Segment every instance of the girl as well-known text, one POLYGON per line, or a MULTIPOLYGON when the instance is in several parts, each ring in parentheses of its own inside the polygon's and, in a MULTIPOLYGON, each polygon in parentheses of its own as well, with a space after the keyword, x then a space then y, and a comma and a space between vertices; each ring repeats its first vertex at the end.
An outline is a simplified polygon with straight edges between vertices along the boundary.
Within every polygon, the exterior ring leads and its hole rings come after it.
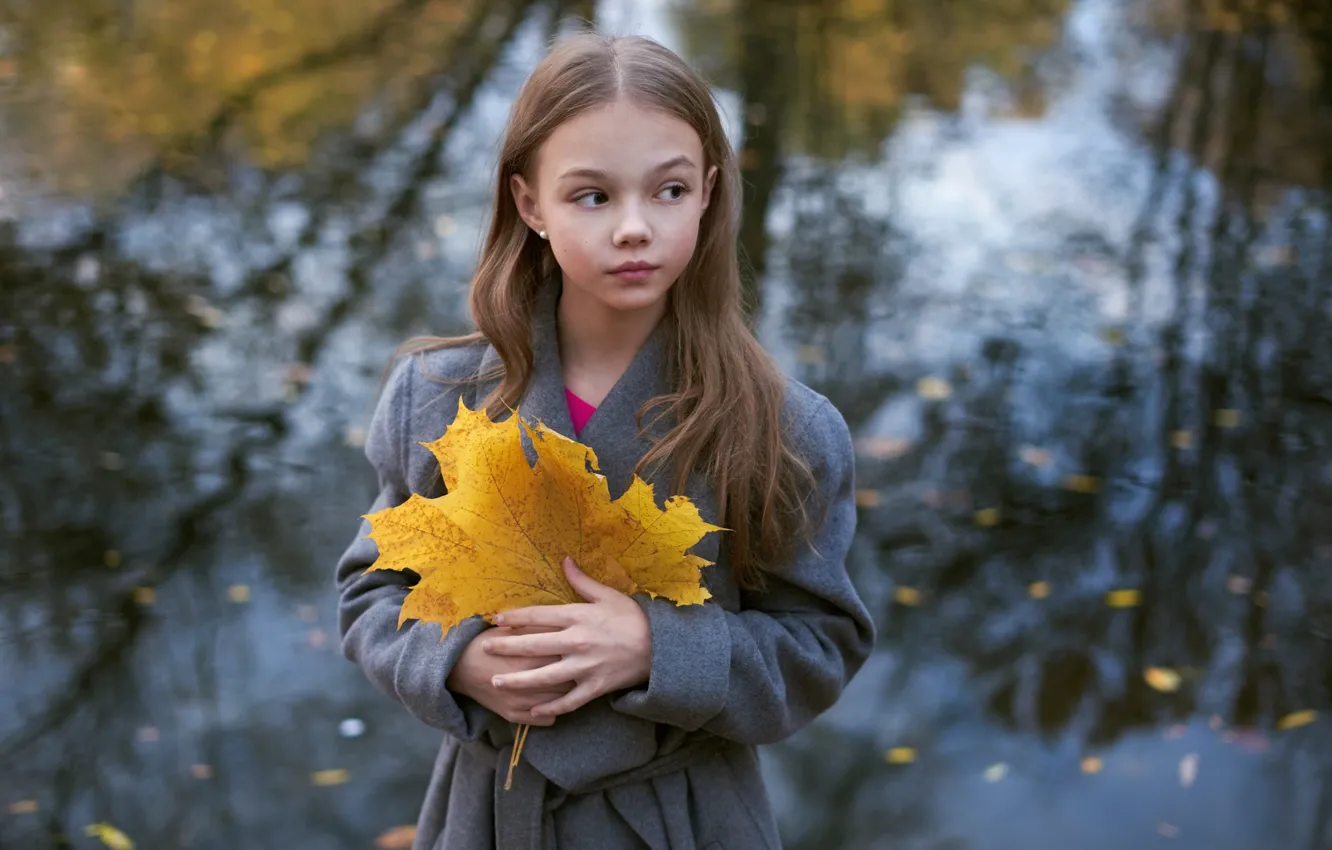
POLYGON ((584 34, 561 41, 533 73, 513 106, 499 161, 494 215, 470 293, 475 335, 418 342, 393 369, 372 421, 366 451, 382 487, 371 512, 405 501, 411 492, 442 494, 436 462, 419 443, 442 435, 462 399, 500 419, 510 407, 594 448, 614 499, 637 473, 654 482, 658 499, 683 492, 708 520, 727 527, 692 550, 716 564, 702 570, 712 600, 689 607, 605 588, 565 561, 565 577, 587 602, 507 611, 495 628, 473 616, 440 639, 437 627, 397 621, 412 575, 366 569, 378 555, 366 524, 337 567, 345 654, 418 718, 446 732, 418 825, 415 847, 455 850, 779 848, 779 838, 754 746, 786 739, 832 705, 871 651, 875 629, 843 566, 855 527, 852 448, 847 426, 826 398, 781 375, 749 331, 742 310, 736 243, 740 191, 739 172, 708 87, 678 56, 648 39, 584 34), (517 723, 538 726, 526 740, 510 791, 503 790, 517 723))

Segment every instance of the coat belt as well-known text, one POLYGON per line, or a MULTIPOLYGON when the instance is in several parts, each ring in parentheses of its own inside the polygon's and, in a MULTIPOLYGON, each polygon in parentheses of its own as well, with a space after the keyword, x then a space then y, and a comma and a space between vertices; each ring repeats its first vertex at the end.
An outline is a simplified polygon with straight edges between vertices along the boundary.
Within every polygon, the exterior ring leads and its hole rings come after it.
POLYGON ((495 761, 494 800, 494 831, 497 847, 506 850, 553 850, 555 843, 553 813, 570 794, 587 794, 636 783, 679 771, 725 748, 728 742, 719 736, 702 734, 684 742, 681 746, 642 765, 569 788, 562 788, 551 782, 524 758, 514 768, 512 785, 506 792, 504 784, 513 747, 513 741, 496 748, 482 736, 476 740, 460 742, 477 759, 495 761))

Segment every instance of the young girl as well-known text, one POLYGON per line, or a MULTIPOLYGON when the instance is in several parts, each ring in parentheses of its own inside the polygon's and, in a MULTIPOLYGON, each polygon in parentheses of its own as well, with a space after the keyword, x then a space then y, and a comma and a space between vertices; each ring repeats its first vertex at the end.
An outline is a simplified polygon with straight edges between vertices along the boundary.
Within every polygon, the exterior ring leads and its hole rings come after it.
POLYGON ((715 563, 701 573, 712 599, 690 607, 602 586, 566 560, 564 574, 586 603, 509 610, 496 627, 472 616, 440 638, 439 627, 411 621, 398 628, 399 607, 415 575, 367 570, 378 554, 365 526, 339 563, 340 625, 346 653, 376 684, 445 736, 419 820, 415 847, 455 850, 779 848, 779 838, 754 747, 787 738, 832 705, 873 648, 875 629, 843 566, 855 525, 852 446, 845 421, 825 398, 780 374, 746 326, 735 245, 741 188, 738 170, 708 87, 678 56, 648 39, 588 35, 566 38, 533 72, 514 104, 499 161, 494 215, 470 293, 477 334, 419 344, 394 367, 373 419, 366 448, 382 487, 371 511, 402 503, 411 493, 442 494, 437 463, 419 443, 440 437, 462 399, 500 419, 510 407, 594 448, 614 499, 638 473, 654 484, 659 501, 682 492, 726 532, 710 535, 692 551, 715 563), (516 724, 532 724, 510 790, 504 790, 516 724))

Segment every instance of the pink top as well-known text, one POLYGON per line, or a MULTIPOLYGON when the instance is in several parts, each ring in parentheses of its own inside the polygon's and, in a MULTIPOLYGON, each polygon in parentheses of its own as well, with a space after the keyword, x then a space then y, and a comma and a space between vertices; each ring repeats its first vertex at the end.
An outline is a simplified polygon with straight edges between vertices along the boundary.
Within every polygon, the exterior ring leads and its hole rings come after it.
POLYGON ((580 436, 583 429, 596 410, 594 406, 585 401, 566 388, 565 394, 576 437, 580 436))

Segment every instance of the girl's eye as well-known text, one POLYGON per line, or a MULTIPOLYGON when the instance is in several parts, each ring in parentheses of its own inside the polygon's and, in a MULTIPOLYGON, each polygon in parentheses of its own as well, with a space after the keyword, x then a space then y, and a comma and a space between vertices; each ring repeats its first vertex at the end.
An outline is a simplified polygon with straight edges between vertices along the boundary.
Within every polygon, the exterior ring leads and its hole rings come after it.
POLYGON ((665 187, 658 193, 659 197, 664 194, 668 196, 664 200, 676 201, 680 200, 689 193, 689 188, 685 185, 681 183, 672 183, 665 187))
POLYGON ((607 197, 604 192, 596 191, 590 191, 574 198, 574 203, 584 207, 593 207, 602 205, 607 202, 607 197))

